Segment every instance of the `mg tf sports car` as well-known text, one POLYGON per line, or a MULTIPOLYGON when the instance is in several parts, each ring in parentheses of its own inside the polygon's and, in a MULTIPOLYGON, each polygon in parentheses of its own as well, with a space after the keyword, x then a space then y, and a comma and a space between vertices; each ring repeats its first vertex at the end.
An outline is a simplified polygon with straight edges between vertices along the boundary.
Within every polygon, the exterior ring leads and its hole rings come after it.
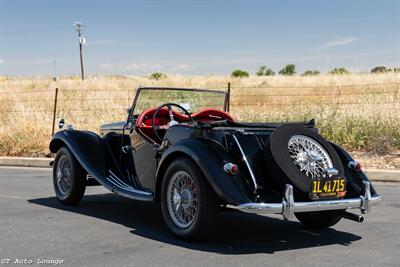
POLYGON ((137 89, 136 94, 126 120, 101 126, 98 134, 93 132, 76 130, 70 125, 55 134, 50 143, 50 151, 57 154, 53 163, 53 181, 57 199, 67 205, 76 205, 83 197, 87 185, 100 185, 121 196, 141 201, 159 202, 166 226, 180 239, 204 239, 213 232, 218 211, 227 207, 251 213, 282 214, 287 221, 295 217, 307 227, 320 228, 333 226, 343 218, 362 222, 364 217, 347 211, 354 208, 364 214, 368 213, 372 205, 381 199, 356 161, 342 148, 319 135, 314 122, 258 123, 239 122, 229 114, 230 92, 196 89, 146 87, 137 89))

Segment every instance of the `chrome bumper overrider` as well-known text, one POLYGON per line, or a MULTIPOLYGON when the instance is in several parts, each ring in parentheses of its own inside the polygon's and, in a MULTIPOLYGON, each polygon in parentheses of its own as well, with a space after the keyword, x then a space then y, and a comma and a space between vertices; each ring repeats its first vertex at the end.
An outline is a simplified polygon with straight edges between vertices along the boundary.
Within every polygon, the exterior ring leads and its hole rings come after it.
POLYGON ((251 213, 276 214, 282 214, 286 220, 291 220, 296 212, 307 212, 331 210, 360 209, 364 215, 370 211, 372 204, 379 202, 382 199, 379 195, 372 197, 370 190, 370 183, 364 180, 365 194, 359 197, 360 198, 332 200, 303 202, 295 202, 293 195, 293 187, 290 185, 286 185, 285 191, 282 203, 245 203, 237 206, 240 210, 251 213))

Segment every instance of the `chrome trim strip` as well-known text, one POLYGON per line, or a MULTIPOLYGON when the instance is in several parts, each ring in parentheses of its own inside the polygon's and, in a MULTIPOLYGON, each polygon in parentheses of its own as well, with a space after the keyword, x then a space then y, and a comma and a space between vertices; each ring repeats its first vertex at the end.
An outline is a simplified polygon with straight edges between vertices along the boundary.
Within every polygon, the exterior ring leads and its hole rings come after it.
POLYGON ((119 181, 123 186, 131 188, 129 187, 133 187, 130 185, 129 185, 122 180, 117 176, 110 170, 109 171, 112 177, 119 181))
POLYGON ((122 188, 126 190, 130 190, 133 188, 131 187, 125 186, 118 180, 114 178, 116 177, 111 176, 110 175, 107 179, 114 184, 121 188, 122 188))
POLYGON ((122 184, 119 180, 115 179, 115 177, 111 176, 110 176, 106 179, 110 179, 113 183, 118 185, 120 188, 128 189, 132 188, 127 186, 126 186, 122 184))
POLYGON ((152 194, 152 193, 139 190, 137 190, 131 187, 131 188, 124 187, 119 185, 115 180, 109 178, 111 178, 111 176, 106 179, 113 184, 115 186, 126 191, 139 194, 151 196, 152 194))
POLYGON ((293 193, 293 187, 290 185, 286 185, 284 199, 283 197, 282 203, 246 203, 235 206, 245 212, 253 213, 276 214, 282 214, 286 220, 290 220, 296 212, 307 212, 348 209, 360 209, 363 214, 368 213, 371 209, 372 204, 380 202, 382 198, 378 195, 373 197, 371 195, 369 182, 365 181, 364 183, 365 187, 365 195, 358 198, 320 201, 300 202, 294 202, 293 193))
POLYGON ((237 138, 233 133, 232 136, 234 139, 242 155, 242 157, 247 167, 249 172, 255 188, 255 191, 259 188, 257 184, 256 179, 250 165, 244 152, 237 138))
POLYGON ((110 170, 109 169, 110 176, 106 178, 109 181, 114 185, 117 187, 127 191, 139 194, 150 196, 152 195, 152 193, 136 189, 131 186, 130 186, 124 182, 110 170))
POLYGON ((124 187, 119 184, 112 179, 110 178, 112 177, 108 177, 107 180, 113 184, 115 186, 121 189, 123 189, 127 191, 130 191, 129 188, 124 187))

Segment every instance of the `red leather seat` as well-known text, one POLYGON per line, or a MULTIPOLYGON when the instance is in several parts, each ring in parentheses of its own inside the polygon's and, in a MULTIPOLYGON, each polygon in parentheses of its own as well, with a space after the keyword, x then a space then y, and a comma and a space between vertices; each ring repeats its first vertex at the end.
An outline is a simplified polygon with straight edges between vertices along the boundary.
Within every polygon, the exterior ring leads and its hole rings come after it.
MULTIPOLYGON (((136 125, 138 130, 144 135, 151 139, 155 143, 157 143, 154 134, 152 127, 152 119, 156 108, 152 108, 143 111, 138 117, 136 121, 136 125)), ((229 120, 234 121, 232 116, 226 112, 216 109, 210 108, 206 108, 195 113, 191 114, 192 118, 197 121, 206 122, 221 120, 229 120)), ((168 109, 165 107, 160 110, 155 120, 154 126, 163 126, 168 124, 169 120, 169 116, 168 109)), ((172 110, 175 119, 178 123, 191 121, 188 116, 172 110)))
MULTIPOLYGON (((152 127, 152 120, 154 113, 157 109, 156 108, 153 108, 145 110, 137 117, 136 124, 138 130, 143 134, 149 138, 155 143, 157 143, 154 134, 152 127)), ((163 126, 168 124, 169 120, 169 116, 168 109, 164 108, 159 111, 159 112, 156 118, 155 117, 155 121, 154 125, 157 126, 163 126)), ((172 110, 174 117, 176 121, 181 122, 189 121, 189 117, 173 110, 172 110)))
POLYGON ((211 121, 224 120, 229 120, 234 121, 234 118, 228 113, 224 111, 216 109, 210 108, 206 108, 204 109, 199 111, 193 114, 192 115, 193 119, 194 119, 197 121, 207 122, 211 121))

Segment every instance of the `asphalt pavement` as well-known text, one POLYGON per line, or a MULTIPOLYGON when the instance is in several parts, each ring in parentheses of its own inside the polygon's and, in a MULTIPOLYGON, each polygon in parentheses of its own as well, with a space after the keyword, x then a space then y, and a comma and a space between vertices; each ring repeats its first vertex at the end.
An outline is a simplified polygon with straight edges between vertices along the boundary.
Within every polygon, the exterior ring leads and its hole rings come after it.
POLYGON ((383 197, 382 203, 373 207, 372 212, 367 215, 364 223, 358 223, 344 219, 331 229, 315 231, 306 229, 296 221, 286 222, 279 216, 264 216, 234 212, 221 212, 215 236, 207 242, 190 243, 177 240, 164 226, 159 205, 128 200, 110 193, 102 187, 88 187, 83 201, 76 207, 69 207, 60 204, 54 196, 50 169, 28 168, 0 167, 0 266, 26 265, 91 266, 240 266, 400 266, 400 183, 374 183, 377 190, 383 197))

